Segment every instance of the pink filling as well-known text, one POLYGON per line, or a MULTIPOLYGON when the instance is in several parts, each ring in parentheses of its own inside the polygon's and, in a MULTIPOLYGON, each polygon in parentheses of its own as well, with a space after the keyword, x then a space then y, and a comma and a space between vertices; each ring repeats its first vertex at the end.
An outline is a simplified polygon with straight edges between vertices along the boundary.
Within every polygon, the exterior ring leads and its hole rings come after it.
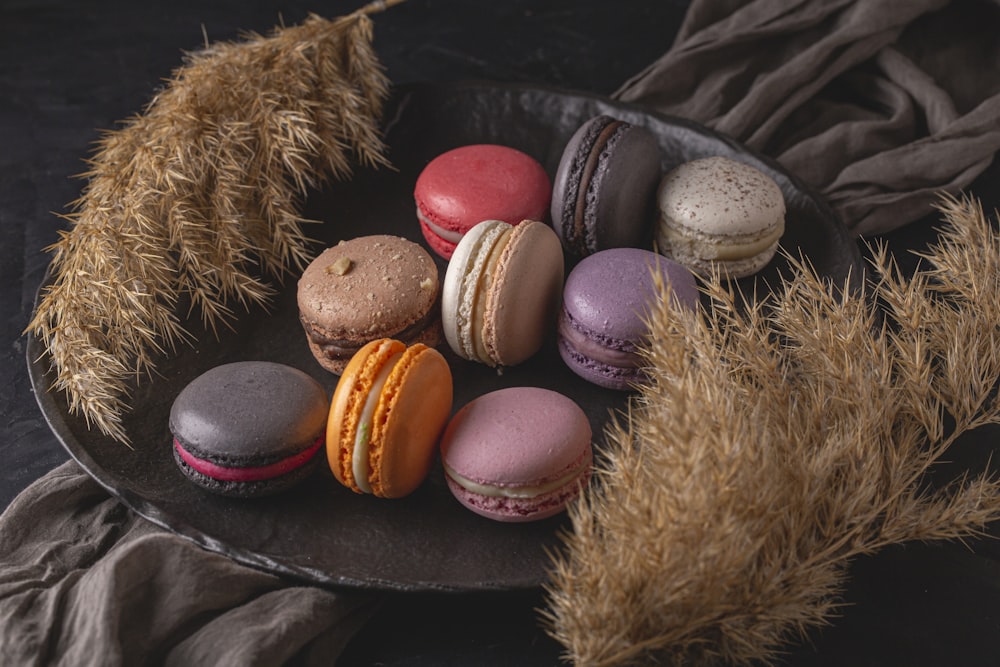
POLYGON ((287 473, 307 463, 323 445, 324 440, 321 436, 314 444, 307 449, 299 453, 271 464, 263 466, 234 468, 219 465, 197 457, 184 449, 178 441, 174 438, 174 446, 183 461, 196 471, 209 477, 220 481, 243 482, 251 482, 275 478, 287 473))

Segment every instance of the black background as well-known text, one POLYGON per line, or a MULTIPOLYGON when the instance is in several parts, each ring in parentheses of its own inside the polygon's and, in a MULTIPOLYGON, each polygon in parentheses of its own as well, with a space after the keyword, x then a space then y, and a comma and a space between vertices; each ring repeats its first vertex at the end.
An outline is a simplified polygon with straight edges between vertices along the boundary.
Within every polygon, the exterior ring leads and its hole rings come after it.
MULTIPOLYGON (((234 39, 247 30, 265 32, 279 22, 298 23, 310 12, 333 18, 360 5, 355 2, 151 2, 43 0, 1 0, 0 5, 0 319, 0 507, 4 507, 29 483, 68 458, 42 419, 28 381, 23 331, 50 256, 43 252, 66 224, 57 216, 78 195, 83 182, 75 179, 100 132, 142 109, 162 80, 181 62, 182 52, 212 41, 234 39)), ((394 83, 475 79, 536 83, 607 94, 668 49, 687 8, 684 1, 553 2, 440 0, 412 0, 376 17, 376 49, 394 83)), ((993 538, 966 544, 902 545, 856 561, 849 572, 842 616, 789 650, 789 665, 994 665, 1000 658, 1000 548, 993 538)), ((539 629, 535 608, 545 603, 541 594, 491 595, 389 596, 377 615, 348 647, 340 664, 435 665, 555 664, 560 648, 539 629)), ((983 430, 962 442, 955 458, 975 467, 996 438, 997 430, 983 430)), ((894 248, 917 247, 931 236, 935 219, 931 216, 888 238, 894 248)), ((997 204, 998 164, 994 164, 970 189, 992 210, 997 204)))

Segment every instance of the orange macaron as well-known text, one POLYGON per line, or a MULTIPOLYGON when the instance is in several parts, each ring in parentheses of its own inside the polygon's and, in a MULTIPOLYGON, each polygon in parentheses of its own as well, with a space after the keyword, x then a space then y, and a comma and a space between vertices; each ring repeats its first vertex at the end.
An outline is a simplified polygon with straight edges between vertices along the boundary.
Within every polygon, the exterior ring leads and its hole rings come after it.
POLYGON ((436 350, 419 343, 409 347, 395 339, 379 339, 364 345, 349 361, 334 391, 327 426, 327 457, 331 470, 339 482, 357 493, 365 493, 385 498, 402 498, 417 489, 427 476, 435 455, 438 439, 450 415, 453 398, 453 386, 450 368, 442 355, 436 350))

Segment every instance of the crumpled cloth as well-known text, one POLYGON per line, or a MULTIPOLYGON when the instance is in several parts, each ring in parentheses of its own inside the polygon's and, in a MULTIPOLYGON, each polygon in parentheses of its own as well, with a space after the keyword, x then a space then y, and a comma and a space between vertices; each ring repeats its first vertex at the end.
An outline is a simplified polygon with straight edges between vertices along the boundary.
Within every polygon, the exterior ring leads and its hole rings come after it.
POLYGON ((136 515, 110 495, 73 462, 67 462, 22 491, 0 518, 0 665, 45 665, 74 667, 153 664, 174 665, 330 665, 378 605, 374 597, 304 585, 242 565, 159 528, 136 515))
POLYGON ((776 160, 822 194, 855 236, 886 233, 929 214, 942 191, 957 194, 991 163, 1000 143, 1000 2, 984 0, 907 0, 694 0, 670 49, 661 58, 626 82, 613 96, 669 114, 689 118, 727 134, 776 160))

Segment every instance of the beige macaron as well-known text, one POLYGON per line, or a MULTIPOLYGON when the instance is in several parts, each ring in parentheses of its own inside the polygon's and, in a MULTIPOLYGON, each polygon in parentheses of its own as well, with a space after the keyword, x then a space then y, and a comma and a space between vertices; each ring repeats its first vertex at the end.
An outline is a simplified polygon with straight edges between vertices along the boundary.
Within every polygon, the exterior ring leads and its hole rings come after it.
POLYGON ((659 252, 686 266, 696 273, 706 277, 717 269, 724 278, 740 278, 754 274, 768 264, 774 255, 784 232, 786 208, 782 191, 772 178, 752 166, 724 157, 709 157, 683 163, 666 174, 661 181, 658 191, 659 221, 656 237, 659 252))
POLYGON ((442 288, 442 322, 445 338, 454 352, 463 358, 493 366, 514 366, 534 355, 541 347, 546 337, 553 329, 561 297, 564 275, 564 263, 561 243, 552 228, 538 221, 526 220, 514 226, 502 221, 486 220, 471 228, 458 244, 448 266, 442 288))

